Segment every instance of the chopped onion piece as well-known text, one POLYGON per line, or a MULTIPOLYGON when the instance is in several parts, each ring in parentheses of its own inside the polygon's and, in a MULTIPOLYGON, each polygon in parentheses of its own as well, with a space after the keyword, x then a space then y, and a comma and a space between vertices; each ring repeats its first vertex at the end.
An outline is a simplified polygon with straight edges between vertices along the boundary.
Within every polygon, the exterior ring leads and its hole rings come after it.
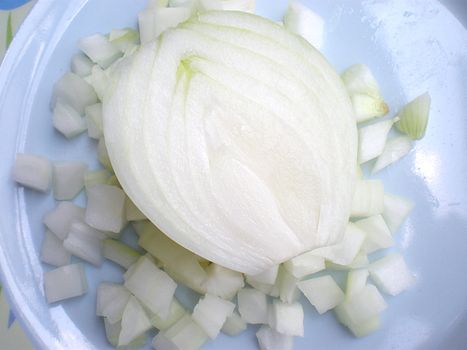
POLYGON ((235 336, 243 332, 247 328, 247 324, 241 317, 238 313, 234 311, 231 316, 227 317, 226 321, 222 327, 222 332, 230 336, 235 336))
POLYGON ((413 202, 397 196, 385 193, 384 200, 384 210, 382 215, 386 223, 390 230, 393 234, 397 231, 409 214, 414 206, 413 202))
POLYGON ((346 291, 345 295, 346 299, 350 299, 355 295, 361 292, 362 289, 366 286, 369 273, 367 269, 359 269, 355 270, 350 270, 347 276, 346 291))
POLYGON ((227 300, 232 299, 239 290, 245 286, 243 275, 239 272, 228 269, 214 263, 211 263, 206 269, 207 277, 203 283, 203 287, 205 288, 206 292, 214 295, 218 296, 227 300))
POLYGON ((87 125, 88 136, 94 139, 99 140, 103 134, 102 107, 102 103, 98 103, 85 107, 85 117, 87 125))
POLYGON ((92 232, 82 228, 83 226, 79 223, 73 223, 71 226, 70 231, 67 237, 63 242, 65 249, 75 256, 87 261, 96 266, 101 266, 103 258, 102 251, 102 245, 100 237, 92 232))
POLYGON ((372 173, 376 173, 389 165, 397 161, 407 154, 412 148, 412 140, 407 136, 401 136, 392 138, 387 141, 382 153, 378 158, 372 170, 372 173))
POLYGON ((71 228, 71 224, 75 221, 83 220, 84 218, 85 209, 78 206, 71 202, 64 201, 59 203, 57 207, 53 210, 47 213, 44 217, 43 221, 49 230, 57 236, 60 240, 64 240, 67 236, 71 228))
POLYGON ((103 170, 87 171, 84 176, 84 183, 86 190, 98 184, 106 184, 108 179, 111 175, 111 174, 108 170, 104 169, 103 170))
POLYGON ((344 300, 344 294, 340 288, 331 276, 325 275, 326 276, 317 277, 301 281, 297 283, 298 287, 309 301, 315 307, 319 314, 322 314, 329 310, 334 308, 344 300))
POLYGON ((254 281, 259 283, 273 285, 275 282, 277 277, 279 265, 275 265, 256 275, 247 275, 250 281, 254 281))
POLYGON ((376 117, 382 116, 388 113, 389 109, 386 103, 382 99, 378 98, 365 94, 351 94, 351 99, 355 114, 357 122, 358 123, 372 119, 376 117))
POLYGON ((384 299, 375 286, 371 285, 367 285, 358 293, 354 294, 351 298, 347 299, 336 307, 335 311, 339 321, 345 325, 360 324, 378 315, 388 307, 384 299))
POLYGON ((132 274, 125 280, 125 287, 133 294, 149 309, 163 319, 164 319, 169 315, 170 307, 177 284, 165 272, 157 268, 156 265, 143 255, 137 262, 132 274))
POLYGON ((381 323, 380 316, 376 315, 363 322, 357 324, 355 323, 349 323, 348 327, 354 335, 354 336, 359 337, 363 337, 379 329, 381 323))
POLYGON ((247 275, 246 277, 246 281, 249 285, 265 294, 270 294, 272 290, 273 286, 274 285, 268 284, 266 284, 258 282, 257 281, 252 279, 251 277, 247 275))
POLYGON ((114 323, 110 323, 107 318, 104 318, 104 326, 107 340, 111 345, 120 350, 127 349, 136 349, 140 348, 145 345, 146 341, 146 334, 142 334, 138 337, 137 337, 132 341, 125 347, 118 347, 118 342, 122 327, 120 321, 114 323))
POLYGON ((351 263, 355 258, 359 252, 362 245, 365 240, 365 233, 358 227, 354 223, 349 222, 346 228, 344 235, 342 239, 338 244, 326 247, 319 248, 312 251, 314 255, 320 256, 334 263, 342 265, 347 265, 351 263))
POLYGON ((309 8, 297 1, 290 2, 283 20, 284 25, 287 30, 301 36, 305 39, 317 49, 320 50, 323 43, 324 21, 320 16, 309 9, 309 8))
POLYGON ((216 338, 226 320, 233 312, 235 308, 235 304, 212 295, 206 294, 197 304, 194 308, 192 316, 193 320, 198 323, 208 336, 212 339, 216 338))
POLYGON ((355 258, 350 264, 346 265, 341 265, 333 263, 329 261, 326 262, 326 268, 330 270, 346 270, 364 268, 368 266, 369 262, 368 257, 366 253, 362 251, 360 251, 355 258))
POLYGON ((381 96, 380 90, 377 82, 368 66, 361 64, 355 64, 347 69, 342 75, 342 78, 349 94, 351 98, 355 113, 357 122, 361 122, 380 116, 387 114, 389 110, 387 105, 381 96))
POLYGON ((81 54, 76 54, 72 57, 71 62, 71 71, 75 74, 81 77, 85 77, 91 74, 91 72, 93 65, 92 61, 86 56, 80 53, 81 54))
POLYGON ((127 269, 138 260, 141 254, 135 250, 131 247, 116 240, 112 239, 107 239, 103 241, 103 253, 104 257, 110 260, 127 269))
POLYGON ((391 119, 382 121, 363 127, 359 129, 359 143, 358 158, 360 164, 364 163, 381 155, 385 147, 387 136, 389 132, 397 118, 391 119))
POLYGON ((380 215, 375 215, 370 217, 356 221, 355 224, 366 233, 366 238, 364 244, 363 242, 362 250, 368 254, 370 254, 378 250, 388 248, 394 245, 394 241, 392 237, 391 233, 382 216, 380 215))
POLYGON ((78 48, 82 50, 93 62, 97 64, 104 69, 108 67, 123 54, 113 45, 109 41, 104 35, 100 34, 95 34, 80 39, 78 42, 78 48))
POLYGON ((125 308, 122 316, 121 327, 121 331, 119 336, 118 347, 127 345, 139 336, 144 333, 151 328, 151 324, 142 306, 134 296, 130 296, 129 300, 125 308))
POLYGON ((86 192, 88 199, 85 215, 85 220, 87 224, 99 230, 108 231, 116 233, 120 232, 123 228, 125 223, 124 214, 126 194, 118 187, 106 185, 97 185, 90 188, 86 192))
POLYGON ((203 330, 192 318, 190 315, 185 315, 172 326, 164 332, 159 332, 153 340, 152 345, 155 350, 199 350, 209 338, 207 334, 203 330))
POLYGON ((256 334, 260 350, 293 350, 293 337, 291 336, 282 334, 271 328, 268 326, 264 325, 260 327, 260 328, 256 334))
POLYGON ((153 327, 157 328, 159 330, 163 331, 169 328, 173 325, 184 316, 188 313, 187 312, 177 299, 174 297, 170 305, 170 309, 167 318, 163 319, 156 314, 152 313, 149 309, 146 310, 149 316, 150 321, 153 327))
POLYGON ((268 310, 267 295, 255 289, 249 288, 244 288, 239 291, 237 295, 238 305, 238 309, 241 316, 247 323, 254 324, 268 324, 268 310))
POLYGON ((403 257, 397 253, 391 253, 386 256, 370 264, 369 269, 371 277, 377 286, 384 292, 391 295, 396 295, 409 288, 415 283, 415 278, 408 268, 403 257))
MULTIPOLYGON (((123 29, 115 29, 110 32, 109 36, 109 40, 112 45, 118 49, 123 53, 127 52, 130 48, 138 44, 139 36, 138 32, 133 29, 129 28, 125 28, 123 29)), ((167 3, 167 0, 164 1, 167 3)), ((158 0, 159 2, 162 0, 158 0)))
POLYGON ((16 159, 13 170, 13 177, 16 182, 24 186, 34 189, 38 191, 45 192, 49 190, 52 179, 52 166, 49 160, 43 157, 35 155, 18 153, 16 159))
POLYGON ((68 161, 66 162, 59 162, 55 163, 53 168, 54 180, 54 196, 56 200, 71 200, 84 188, 84 175, 88 168, 87 164, 79 161, 68 161))
POLYGON ((399 114, 400 121, 396 125, 397 129, 406 134, 416 141, 424 137, 426 129, 428 123, 430 106, 431 102, 431 98, 428 92, 426 92, 415 99, 406 105, 399 114))
POLYGON ((125 206, 126 220, 129 221, 134 221, 145 220, 147 219, 143 213, 137 207, 127 196, 125 202, 125 206))
POLYGON ((106 282, 103 282, 98 285, 96 296, 96 316, 105 316, 109 323, 114 324, 120 321, 122 317, 125 308, 128 302, 131 295, 130 293, 123 285, 119 284, 106 282))
POLYGON ((48 304, 83 295, 87 290, 87 282, 83 266, 80 264, 71 264, 69 265, 63 266, 53 270, 44 272, 44 288, 48 304))
MULTIPOLYGON (((107 180, 106 184, 109 185, 121 188, 121 186, 119 182, 117 177, 115 175, 111 175, 107 180)), ((126 208, 125 209, 126 211, 126 208)))
POLYGON ((351 217, 366 217, 383 213, 384 207, 384 189, 383 184, 381 180, 359 180, 356 185, 353 200, 351 212, 351 217))
POLYGON ((91 70, 91 74, 85 78, 86 82, 90 84, 93 88, 97 95, 99 100, 103 101, 106 91, 108 90, 109 78, 102 68, 98 65, 94 65, 91 70))
POLYGON ((58 267, 70 264, 70 259, 71 255, 63 246, 63 242, 54 234, 48 230, 46 230, 45 235, 42 242, 40 253, 40 259, 41 261, 50 265, 58 267))
POLYGON ((199 257, 179 245, 170 239, 156 227, 153 225, 149 225, 139 239, 139 245, 162 262, 165 270, 171 277, 184 284, 188 287, 200 293, 204 294, 206 291, 203 285, 207 277, 206 273, 199 263, 199 257))
POLYGON ((299 279, 311 274, 321 271, 325 269, 325 261, 323 257, 316 255, 311 251, 300 255, 284 263, 283 265, 287 271, 291 273, 295 277, 299 279))
POLYGON ((156 7, 157 8, 164 7, 168 7, 169 5, 169 0, 148 0, 146 8, 152 8, 156 7))
POLYGON ((272 305, 269 322, 270 326, 280 333, 282 334, 294 336, 304 336, 304 328, 303 324, 304 320, 304 314, 302 304, 298 303, 298 302, 290 304, 281 302, 277 300, 275 300, 272 305))
POLYGON ((291 303, 297 301, 300 295, 300 292, 297 286, 299 279, 294 276, 290 273, 283 267, 281 265, 276 283, 279 290, 279 294, 280 300, 284 302, 291 303))
POLYGON ((58 101, 55 106, 53 113, 53 126, 61 133, 67 138, 72 138, 80 134, 86 130, 86 122, 76 110, 71 106, 58 101))
POLYGON ((79 115, 83 115, 85 107, 97 103, 97 96, 93 88, 81 77, 71 72, 67 72, 56 82, 54 89, 54 94, 52 106, 55 107, 56 102, 61 102, 62 105, 68 105, 72 108, 77 111, 79 115))
POLYGON ((185 7, 173 7, 169 8, 149 8, 139 13, 138 18, 140 34, 140 39, 142 44, 145 44, 154 40, 163 32, 170 28, 174 28, 180 23, 185 21, 191 16, 192 12, 191 8, 185 7))

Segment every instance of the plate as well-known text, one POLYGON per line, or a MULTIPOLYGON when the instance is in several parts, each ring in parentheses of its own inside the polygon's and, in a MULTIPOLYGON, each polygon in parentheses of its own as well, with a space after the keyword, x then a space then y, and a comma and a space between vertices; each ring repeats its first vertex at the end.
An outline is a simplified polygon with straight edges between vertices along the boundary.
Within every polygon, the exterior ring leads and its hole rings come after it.
MULTIPOLYGON (((462 0, 441 2, 420 0, 315 1, 304 1, 327 21, 323 51, 337 69, 341 70, 353 63, 366 63, 372 68, 393 114, 409 100, 426 91, 432 95, 432 112, 427 134, 403 160, 381 173, 387 191, 412 199, 418 205, 397 236, 397 250, 401 251, 417 278, 417 286, 397 297, 387 297, 389 307, 383 316, 383 326, 379 331, 363 339, 355 339, 335 321, 331 313, 319 317, 309 304, 304 302, 306 337, 295 339, 295 349, 465 349, 467 320, 467 153, 467 32, 462 23, 467 23, 467 5, 462 0)), ((63 1, 41 0, 36 6, 17 35, 0 69, 0 207, 2 211, 0 222, 0 263, 5 291, 18 318, 37 348, 70 349, 107 349, 102 322, 94 316, 95 288, 100 280, 121 281, 121 271, 109 263, 99 269, 86 265, 90 291, 84 296, 52 307, 45 303, 42 285, 43 271, 50 269, 39 262, 38 250, 44 229, 41 223, 43 214, 54 207, 53 197, 18 188, 11 179, 11 169, 16 152, 28 152, 46 155, 54 160, 74 159, 87 161, 91 167, 98 167, 93 155, 96 145, 84 135, 68 142, 53 130, 49 105, 54 82, 67 70, 71 56, 77 51, 75 44, 78 38, 97 32, 105 33, 113 28, 136 25, 136 14, 145 6, 145 0, 85 0, 63 1)), ((207 345, 205 349, 255 349, 255 327, 251 327, 242 336, 233 338, 222 336, 207 345)), ((286 6, 286 1, 258 0, 258 12, 278 21, 286 6)), ((186 304, 194 304, 195 296, 181 289, 178 293, 186 304)), ((131 241, 131 232, 126 232, 125 238, 131 241)))

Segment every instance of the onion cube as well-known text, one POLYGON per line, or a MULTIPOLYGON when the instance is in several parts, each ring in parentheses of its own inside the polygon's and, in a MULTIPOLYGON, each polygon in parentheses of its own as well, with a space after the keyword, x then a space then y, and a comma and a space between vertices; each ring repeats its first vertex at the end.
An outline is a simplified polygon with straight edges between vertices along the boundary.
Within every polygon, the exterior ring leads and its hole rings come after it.
POLYGON ((67 237, 63 242, 65 249, 74 255, 96 266, 101 266, 103 258, 101 238, 96 234, 94 230, 88 230, 85 225, 79 222, 73 222, 70 228, 70 231, 67 237))
POLYGON ((81 54, 76 54, 72 57, 71 62, 71 71, 75 74, 81 77, 85 77, 89 75, 90 75, 93 64, 91 60, 89 60, 89 58, 84 55, 80 53, 81 54))
POLYGON ((374 285, 366 285, 361 291, 337 306, 335 310, 338 317, 341 322, 346 325, 353 324, 360 324, 378 315, 387 308, 387 304, 382 296, 374 285))
POLYGON ((235 336, 246 330, 247 326, 247 324, 241 317, 237 312, 233 312, 231 316, 227 317, 226 321, 222 327, 222 332, 230 336, 235 336))
POLYGON ((16 159, 13 171, 13 177, 16 182, 24 186, 40 191, 45 192, 49 190, 52 178, 52 167, 50 161, 43 157, 35 155, 18 153, 16 159))
POLYGON ((206 289, 207 293, 218 296, 224 299, 232 299, 239 290, 245 286, 243 274, 226 268, 212 262, 206 269, 207 277, 202 286, 206 289))
POLYGON ((109 41, 104 35, 100 34, 94 34, 89 36, 82 38, 78 41, 78 47, 94 62, 98 64, 103 68, 107 68, 123 54, 113 45, 109 41))
POLYGON ((298 278, 302 278, 308 275, 321 271, 325 269, 325 260, 323 257, 315 255, 312 251, 301 254, 285 262, 284 265, 285 269, 295 277, 298 278))
POLYGON ((84 182, 86 190, 98 184, 106 184, 111 174, 108 170, 104 169, 103 170, 87 171, 84 176, 84 182))
POLYGON ((355 224, 366 233, 366 237, 362 247, 362 250, 368 254, 372 253, 378 250, 388 248, 394 245, 394 241, 392 237, 391 233, 382 216, 380 215, 375 215, 370 217, 356 221, 355 224))
POLYGON ((152 313, 150 310, 146 309, 148 315, 152 326, 161 331, 163 331, 169 328, 173 325, 184 316, 188 313, 187 312, 177 299, 174 297, 170 305, 170 309, 167 318, 163 319, 156 314, 152 313))
POLYGON ((128 301, 123 312, 121 323, 121 330, 118 342, 118 346, 125 346, 144 333, 151 328, 151 324, 142 306, 134 296, 130 296, 128 301))
POLYGON ((239 291, 237 296, 238 300, 238 306, 239 312, 242 317, 247 323, 254 324, 266 324, 268 321, 268 309, 267 296, 263 293, 257 290, 250 288, 244 288, 239 291))
POLYGON ((85 107, 94 104, 98 102, 97 96, 93 88, 81 77, 71 72, 66 72, 56 83, 54 88, 53 107, 59 102, 63 105, 68 105, 77 112, 80 116, 84 114, 85 107))
POLYGON ((300 293, 299 289, 297 287, 297 282, 300 280, 294 276, 285 269, 286 268, 280 267, 278 277, 275 284, 279 290, 279 296, 282 302, 292 303, 298 300, 300 293))
POLYGON ((91 187, 87 191, 88 200, 85 215, 85 222, 89 225, 99 230, 109 231, 116 233, 120 232, 124 226, 125 220, 124 221, 125 194, 119 187, 102 184, 91 187))
MULTIPOLYGON (((104 326, 107 340, 110 344, 116 348, 118 347, 118 342, 119 338, 122 328, 120 321, 111 324, 106 316, 104 319, 104 326)), ((122 347, 119 349, 138 349, 144 346, 146 343, 147 338, 145 332, 131 341, 126 347, 122 347)))
POLYGON ((85 118, 87 126, 88 136, 91 138, 98 140, 103 134, 103 126, 102 107, 102 103, 98 103, 85 107, 85 118))
POLYGON ((141 255, 141 254, 131 247, 116 240, 112 239, 107 239, 103 241, 103 253, 104 257, 127 269, 137 261, 141 255))
POLYGON ((394 234, 399 228, 414 207, 414 203, 410 201, 400 197, 386 193, 384 196, 384 210, 382 215, 387 225, 392 233, 394 234))
POLYGON ((366 217, 383 213, 384 207, 384 189, 383 184, 381 180, 359 180, 356 185, 352 204, 351 213, 351 217, 366 217))
POLYGON ((346 265, 351 264, 359 252, 361 247, 365 240, 366 236, 365 232, 363 231, 353 223, 349 222, 347 225, 344 235, 341 241, 337 244, 329 246, 316 249, 312 251, 315 255, 320 256, 336 264, 342 265, 346 265))
POLYGON ((44 238, 42 242, 40 253, 40 259, 41 261, 50 265, 58 267, 66 265, 70 263, 70 259, 71 255, 63 246, 63 242, 54 234, 48 230, 46 230, 44 238))
POLYGON ((44 273, 44 287, 46 296, 48 303, 53 303, 58 301, 80 296, 86 293, 87 289, 87 282, 83 266, 80 264, 70 264, 44 273))
POLYGON ((103 282, 99 284, 97 289, 96 304, 96 315, 106 317, 111 324, 113 324, 121 320, 125 307, 129 300, 131 293, 122 285, 113 283, 103 282))
POLYGON ((53 168, 54 178, 54 197, 58 200, 71 200, 81 191, 84 186, 84 175, 88 168, 88 167, 85 163, 78 161, 69 161, 67 162, 59 162, 55 163, 53 168))
POLYGON ((331 276, 327 275, 297 282, 298 287, 310 302, 317 310, 320 315, 329 310, 332 309, 344 300, 344 294, 340 288, 331 276))
POLYGON ((64 240, 67 236, 70 230, 72 222, 83 220, 84 218, 85 209, 78 206, 71 202, 64 201, 59 203, 57 207, 53 210, 47 213, 44 217, 43 221, 49 230, 56 235, 59 239, 64 240))
POLYGON ((256 334, 260 350, 293 350, 293 337, 291 336, 282 334, 273 329, 268 326, 263 325, 256 334))
POLYGON ((157 350, 195 350, 200 349, 209 338, 200 326, 194 321, 190 315, 186 315, 165 331, 160 333, 153 339, 152 344, 153 348, 157 350))
POLYGON ((397 253, 392 253, 370 264, 369 269, 371 277, 377 286, 384 292, 391 295, 396 295, 409 288, 415 283, 415 278, 408 268, 403 257, 397 253))
POLYGON ((280 333, 282 334, 294 336, 302 336, 303 338, 304 332, 304 325, 303 327, 304 315, 303 308, 301 304, 297 302, 290 304, 281 302, 277 300, 273 302, 269 317, 270 326, 280 333))
POLYGON ((177 285, 167 273, 157 268, 156 265, 147 258, 143 256, 137 262, 132 274, 126 279, 125 284, 129 291, 135 295, 146 307, 163 319, 164 319, 169 315, 170 307, 174 294, 177 285))
POLYGON ((67 138, 72 138, 80 134, 86 130, 86 124, 85 120, 81 116, 74 108, 60 101, 58 101, 55 106, 53 113, 53 126, 61 133, 67 138))
POLYGON ((352 298, 352 297, 360 292, 366 285, 369 274, 368 269, 360 269, 356 270, 349 271, 347 278, 346 291, 346 299, 352 298))
POLYGON ((262 284, 266 284, 273 285, 275 282, 277 277, 279 265, 275 265, 258 274, 254 275, 248 275, 250 281, 254 281, 262 284))
POLYGON ((227 318, 232 314, 235 307, 235 304, 212 295, 206 294, 197 304, 194 308, 192 316, 193 320, 198 323, 208 336, 212 339, 216 338, 227 318))

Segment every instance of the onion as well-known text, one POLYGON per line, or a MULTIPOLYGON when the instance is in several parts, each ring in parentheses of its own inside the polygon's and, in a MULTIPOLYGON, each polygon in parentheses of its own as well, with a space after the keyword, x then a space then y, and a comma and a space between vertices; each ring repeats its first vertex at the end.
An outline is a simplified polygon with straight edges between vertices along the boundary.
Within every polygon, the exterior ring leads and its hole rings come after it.
POLYGON ((320 50, 323 44, 324 20, 317 14, 312 11, 307 7, 296 1, 290 2, 286 13, 283 20, 286 29, 291 32, 300 35, 316 48, 320 50))
POLYGON ((277 331, 282 334, 294 336, 304 336, 304 328, 303 324, 304 314, 302 305, 298 302, 290 304, 281 302, 277 300, 273 302, 271 310, 269 314, 269 325, 277 331))
POLYGON ((231 316, 227 317, 227 318, 222 327, 222 332, 230 336, 235 336, 243 332, 247 328, 247 324, 241 317, 237 312, 233 312, 231 316))
POLYGON ((67 236, 70 230, 72 223, 78 221, 83 220, 84 218, 85 209, 78 206, 73 203, 65 201, 61 201, 54 210, 48 212, 44 217, 43 222, 48 229, 57 236, 60 240, 64 240, 67 236))
POLYGON ((315 307, 319 314, 322 314, 335 307, 344 300, 344 294, 333 278, 329 275, 324 275, 326 276, 316 277, 298 282, 298 287, 314 307, 315 307))
POLYGON ((121 331, 119 335, 118 346, 123 346, 127 345, 139 336, 143 334, 151 328, 151 324, 142 306, 134 296, 130 296, 129 300, 125 307, 122 317, 121 326, 121 331))
POLYGON ((255 289, 249 288, 244 288, 239 291, 237 295, 238 305, 238 309, 241 316, 247 323, 254 324, 268 324, 268 310, 267 295, 255 289))
POLYGON ((270 350, 274 349, 281 350, 293 350, 293 337, 291 336, 285 335, 278 332, 268 326, 262 326, 256 334, 260 350, 270 350))
POLYGON ((202 346, 209 338, 200 326, 194 321, 190 315, 185 315, 170 328, 163 332, 159 332, 153 340, 152 343, 153 348, 157 350, 191 349, 200 349, 202 346))
POLYGON ((313 251, 311 251, 300 255, 284 263, 285 269, 292 274, 295 278, 302 278, 313 273, 321 271, 325 269, 325 262, 323 257, 315 255, 313 251))
POLYGON ((349 214, 355 179, 356 147, 356 130, 349 98, 339 77, 322 56, 307 43, 274 23, 256 16, 238 12, 216 11, 199 15, 176 29, 165 32, 157 42, 145 45, 124 64, 111 94, 104 100, 104 134, 109 155, 116 174, 126 193, 148 218, 173 240, 206 259, 232 269, 254 275, 312 248, 337 242, 343 235, 349 214))
POLYGON ((48 230, 46 230, 45 235, 42 242, 40 253, 40 259, 41 261, 50 265, 58 267, 66 265, 70 263, 70 259, 71 255, 63 246, 63 242, 54 234, 48 230))
POLYGON ((204 298, 200 299, 195 307, 194 307, 192 315, 193 320, 198 323, 208 336, 212 339, 216 338, 226 320, 233 312, 236 306, 231 302, 209 294, 205 294, 204 298))
POLYGON ((79 161, 67 161, 65 162, 56 162, 53 167, 54 181, 53 190, 55 199, 60 200, 71 200, 84 188, 84 175, 88 168, 87 164, 79 161))
POLYGON ((63 300, 83 295, 87 290, 87 283, 84 269, 82 264, 70 264, 44 273, 44 286, 46 298, 48 303, 52 303, 63 300))
POLYGON ((395 125, 399 130, 410 136, 413 140, 418 140, 424 137, 429 117, 429 113, 431 102, 431 98, 428 92, 418 97, 406 105, 399 114, 400 121, 395 125))
POLYGON ((105 317, 109 323, 114 324, 121 321, 122 315, 131 295, 129 291, 122 285, 113 283, 104 282, 99 284, 96 295, 96 315, 105 317))
POLYGON ((70 67, 72 72, 81 77, 84 77, 90 75, 93 65, 92 61, 86 56, 82 54, 77 54, 72 57, 71 62, 71 67, 70 67))
POLYGON ((149 316, 150 321, 153 326, 157 329, 163 331, 169 328, 173 325, 179 320, 186 315, 187 315, 187 311, 185 309, 175 297, 174 297, 171 302, 168 316, 164 319, 153 313, 148 309, 146 311, 149 316))
POLYGON ((13 170, 13 177, 16 182, 24 186, 34 189, 38 191, 45 192, 49 190, 52 179, 52 165, 48 159, 40 156, 29 154, 22 154, 17 154, 13 170))

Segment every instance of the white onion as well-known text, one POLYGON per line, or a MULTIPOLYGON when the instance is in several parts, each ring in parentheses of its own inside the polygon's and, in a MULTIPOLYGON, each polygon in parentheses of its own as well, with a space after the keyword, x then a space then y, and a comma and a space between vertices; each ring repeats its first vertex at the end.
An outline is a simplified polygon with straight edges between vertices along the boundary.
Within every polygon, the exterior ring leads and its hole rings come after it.
POLYGON ((87 284, 85 272, 82 264, 72 264, 63 266, 53 270, 44 272, 44 286, 46 298, 48 303, 52 303, 63 300, 83 295, 87 290, 87 284))
POLYGON ((384 210, 382 214, 385 221, 387 225, 393 234, 397 231, 409 214, 415 205, 412 201, 393 195, 386 193, 384 196, 384 210))
POLYGON ((231 316, 227 317, 226 321, 222 327, 222 332, 230 336, 235 336, 243 332, 247 328, 247 324, 241 317, 237 312, 233 312, 231 316))
POLYGON ((391 119, 379 122, 363 127, 358 130, 359 136, 359 147, 358 156, 359 164, 364 163, 381 155, 385 147, 387 136, 394 123, 398 119, 391 119))
POLYGON ((88 168, 87 164, 79 161, 67 161, 65 162, 58 162, 54 163, 53 171, 54 175, 54 182, 53 186, 54 192, 54 196, 56 200, 71 200, 84 188, 84 175, 88 168))
POLYGON ((247 323, 254 324, 268 324, 268 310, 267 295, 255 289, 249 288, 244 288, 239 291, 237 295, 238 305, 238 309, 241 316, 247 323))
POLYGON ((255 16, 237 12, 215 11, 199 15, 175 30, 165 32, 159 41, 143 46, 123 67, 114 92, 104 103, 104 132, 110 159, 120 182, 128 195, 147 217, 178 243, 206 259, 230 268, 253 275, 311 248, 336 242, 342 236, 348 217, 355 178, 356 144, 356 130, 349 98, 339 77, 319 53, 303 40, 290 34, 272 22, 255 16))
POLYGON ((329 275, 324 275, 326 276, 317 277, 301 281, 297 283, 298 287, 309 301, 315 307, 319 314, 322 314, 331 309, 332 309, 344 300, 344 294, 333 278, 329 275))
POLYGON ((125 224, 125 216, 124 212, 125 204, 125 194, 119 187, 102 184, 91 187, 86 192, 88 198, 85 216, 85 222, 89 225, 99 230, 110 231, 116 233, 121 231, 125 224))
POLYGON ((43 157, 36 155, 17 153, 13 171, 13 177, 16 182, 24 186, 43 192, 45 192, 49 190, 52 179, 52 166, 49 160, 43 157))
POLYGON ((403 257, 397 253, 392 253, 372 263, 369 267, 370 274, 372 279, 379 288, 386 293, 392 295, 396 295, 409 288, 414 284, 415 278, 408 268, 403 257))
POLYGON ((291 336, 285 335, 278 332, 268 326, 262 326, 256 334, 260 350, 293 350, 293 337, 291 336))
POLYGON ((82 50, 93 62, 99 64, 99 66, 105 69, 110 66, 113 62, 121 56, 121 52, 102 34, 94 34, 87 37, 81 38, 78 42, 78 48, 82 50))
POLYGON ((152 344, 153 348, 157 350, 175 350, 179 349, 196 350, 201 348, 202 346, 209 338, 199 325, 195 322, 190 315, 185 315, 170 328, 163 332, 159 332, 157 336, 153 339, 152 344))
POLYGON ((71 62, 71 71, 81 77, 85 77, 91 74, 91 72, 93 65, 92 61, 89 58, 82 54, 76 54, 72 57, 71 62))
POLYGON ((394 241, 392 237, 391 233, 382 216, 380 215, 376 215, 367 218, 356 221, 355 224, 366 233, 366 237, 362 247, 362 250, 368 254, 370 254, 378 250, 388 248, 394 245, 394 241))
POLYGON ((212 339, 216 338, 226 320, 233 312, 236 306, 231 302, 209 294, 207 294, 197 302, 193 310, 192 317, 194 321, 198 323, 208 336, 212 339))
POLYGON ((288 8, 283 20, 286 29, 291 32, 300 35, 316 48, 320 50, 323 44, 324 26, 324 20, 320 16, 309 9, 309 8, 297 1, 290 1, 288 8))
POLYGON ((71 202, 63 201, 57 205, 55 209, 46 213, 44 217, 43 222, 51 232, 53 232, 60 240, 64 240, 67 236, 70 230, 72 223, 76 221, 84 220, 85 209, 78 206, 71 202))
POLYGON ((55 106, 53 113, 53 126, 61 133, 67 138, 72 138, 80 134, 86 130, 86 124, 85 120, 74 108, 67 104, 58 101, 55 106))
POLYGON ((81 115, 84 114, 85 107, 97 103, 97 96, 93 88, 82 78, 74 73, 68 72, 63 75, 56 83, 54 87, 54 95, 52 101, 52 106, 54 109, 57 102, 61 102, 61 104, 68 105, 81 115))
POLYGON ((127 304, 131 295, 129 291, 122 285, 113 283, 104 282, 99 284, 96 295, 96 316, 105 316, 109 323, 114 324, 120 321, 122 317, 125 307, 127 304))
POLYGON ((315 255, 312 251, 305 253, 300 255, 284 263, 284 267, 296 278, 302 278, 307 275, 321 271, 325 269, 325 262, 323 257, 315 255))
POLYGON ((124 310, 122 317, 121 326, 121 330, 118 342, 118 346, 125 346, 142 334, 151 328, 151 324, 142 306, 134 296, 130 296, 129 300, 124 310))
POLYGON ((187 312, 177 299, 174 297, 171 302, 168 316, 164 319, 153 313, 148 309, 146 311, 149 317, 152 326, 159 330, 163 331, 169 328, 173 325, 179 320, 187 314, 187 312))
POLYGON ((58 267, 66 265, 70 263, 71 254, 63 247, 63 242, 54 234, 47 229, 41 245, 40 256, 41 261, 50 265, 58 267))
POLYGON ((302 305, 298 302, 290 304, 281 302, 277 300, 273 302, 270 314, 270 320, 269 325, 277 331, 282 334, 294 336, 304 336, 304 314, 302 305))
POLYGON ((397 161, 407 154, 412 148, 413 144, 411 138, 408 136, 401 136, 392 138, 387 141, 382 153, 378 158, 372 170, 372 173, 375 173, 383 169, 389 165, 397 161))

